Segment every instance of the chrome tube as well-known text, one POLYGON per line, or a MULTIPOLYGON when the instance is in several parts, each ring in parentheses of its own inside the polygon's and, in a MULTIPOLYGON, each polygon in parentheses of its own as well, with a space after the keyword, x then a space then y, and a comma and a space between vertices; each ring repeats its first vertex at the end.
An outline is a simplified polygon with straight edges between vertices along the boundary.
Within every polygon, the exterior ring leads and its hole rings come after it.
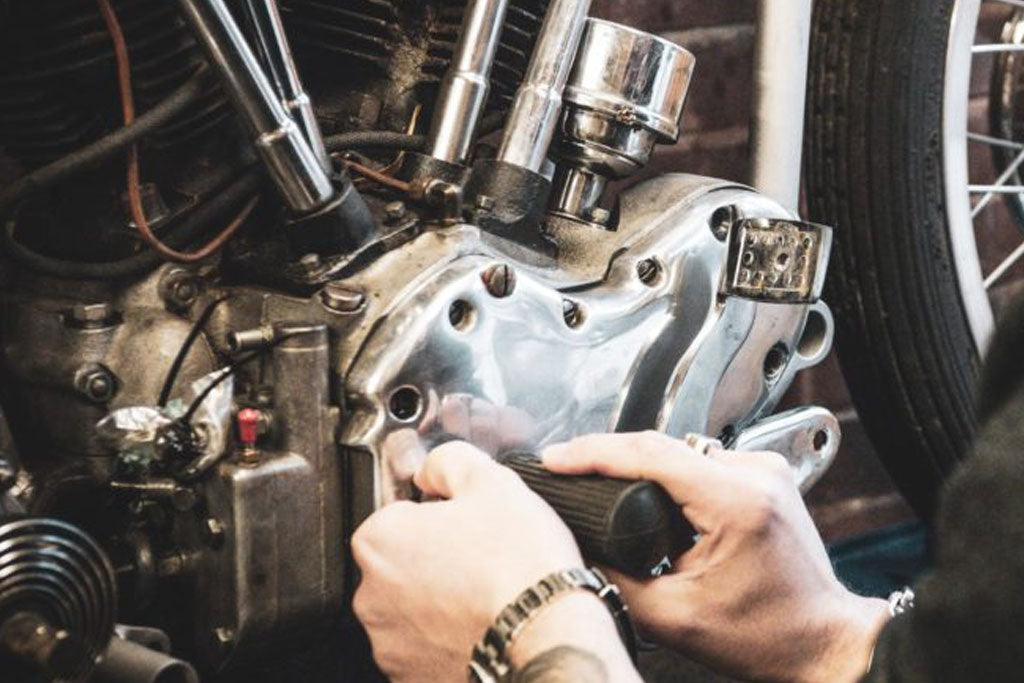
POLYGON ((555 132, 562 105, 562 95, 580 44, 591 0, 551 0, 524 81, 517 92, 507 122, 504 136, 497 157, 498 161, 521 167, 537 173, 542 167, 555 132))
POLYGON ((754 115, 751 144, 752 186, 791 209, 798 212, 799 205, 809 48, 813 0, 759 0, 755 56, 755 74, 754 115))
POLYGON ((248 126, 254 139, 254 143, 283 199, 294 213, 303 214, 312 212, 328 203, 335 194, 330 178, 300 129, 286 111, 223 0, 180 0, 180 6, 196 37, 219 74, 225 91, 248 126))
POLYGON ((278 8, 276 0, 246 0, 246 9, 251 22, 256 44, 257 54, 282 103, 300 127, 307 141, 324 169, 330 169, 331 165, 311 101, 303 86, 290 49, 278 8))
POLYGON ((490 87, 489 78, 506 15, 509 0, 472 0, 467 7, 460 35, 451 66, 442 82, 436 112, 433 118, 429 138, 428 152, 430 156, 450 163, 461 164, 466 160, 477 124, 485 108, 490 87))

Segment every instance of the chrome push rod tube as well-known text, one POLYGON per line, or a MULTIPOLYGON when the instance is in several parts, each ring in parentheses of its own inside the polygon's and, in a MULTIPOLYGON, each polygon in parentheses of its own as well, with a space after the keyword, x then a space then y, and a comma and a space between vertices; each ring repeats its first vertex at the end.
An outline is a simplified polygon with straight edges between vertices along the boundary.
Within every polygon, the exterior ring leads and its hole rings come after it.
POLYGON ((752 184, 757 189, 794 211, 799 209, 802 151, 813 0, 758 0, 755 69, 754 118, 752 129, 752 184))
POLYGON ((225 91, 248 126, 256 147, 282 197, 292 212, 299 214, 310 213, 324 206, 334 197, 335 191, 329 176, 300 129, 285 109, 223 0, 179 0, 179 4, 196 37, 220 75, 225 91))
POLYGON ((477 124, 485 108, 490 87, 489 79, 506 14, 509 0, 471 0, 466 10, 460 36, 451 66, 442 82, 438 102, 437 112, 433 117, 429 138, 429 155, 446 162, 460 164, 466 160, 477 124))
POLYGON ((562 106, 562 95, 580 44, 591 0, 551 0, 532 57, 522 84, 516 94, 506 125, 505 133, 497 157, 499 161, 525 168, 535 173, 540 171, 553 138, 562 106))
POLYGON ((246 10, 252 26, 257 54, 281 101, 300 127, 307 141, 324 168, 329 170, 330 162, 315 115, 311 101, 303 86, 288 43, 276 0, 246 0, 246 10))

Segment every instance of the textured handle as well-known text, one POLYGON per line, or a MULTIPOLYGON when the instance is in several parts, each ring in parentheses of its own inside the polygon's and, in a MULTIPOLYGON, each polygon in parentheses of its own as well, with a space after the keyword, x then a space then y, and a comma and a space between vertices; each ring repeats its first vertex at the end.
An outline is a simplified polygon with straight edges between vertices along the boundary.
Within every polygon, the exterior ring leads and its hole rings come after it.
POLYGON ((692 546, 696 532, 682 514, 680 507, 661 486, 649 481, 631 481, 595 476, 568 476, 551 474, 534 454, 512 451, 500 457, 500 462, 517 472, 526 484, 552 506, 574 534, 584 556, 589 562, 614 568, 637 577, 651 576, 666 558, 673 560, 692 546))

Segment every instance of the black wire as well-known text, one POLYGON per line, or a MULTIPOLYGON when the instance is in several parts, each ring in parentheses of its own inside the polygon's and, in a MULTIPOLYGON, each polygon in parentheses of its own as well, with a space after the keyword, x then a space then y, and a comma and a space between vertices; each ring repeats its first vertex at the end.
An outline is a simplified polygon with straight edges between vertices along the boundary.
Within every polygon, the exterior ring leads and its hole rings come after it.
POLYGON ((73 175, 94 167, 116 156, 136 141, 158 129, 198 100, 205 93, 208 82, 206 69, 204 68, 161 102, 139 117, 130 125, 119 129, 51 163, 15 180, 0 193, 0 214, 4 214, 22 200, 73 175))
POLYGON ((166 406, 175 383, 186 358, 196 340, 202 332, 215 310, 220 304, 229 299, 231 295, 225 295, 214 300, 206 306, 189 331, 188 335, 179 349, 168 371, 159 396, 157 404, 161 408, 166 406))
POLYGON ((223 372, 197 395, 187 410, 177 421, 188 424, 200 406, 215 388, 228 378, 233 376, 240 368, 265 354, 287 340, 304 333, 306 329, 301 329, 291 332, 284 332, 277 338, 265 346, 231 362, 223 372))
MULTIPOLYGON (((58 259, 41 254, 16 241, 13 236, 16 223, 13 217, 0 232, 0 239, 7 254, 26 267, 54 277, 65 279, 87 279, 108 280, 135 277, 145 274, 164 262, 163 257, 155 251, 147 250, 120 260, 105 262, 83 262, 58 259)), ((262 167, 253 164, 214 197, 195 208, 175 227, 169 229, 164 242, 174 248, 182 248, 206 231, 214 222, 253 197, 262 189, 263 179, 262 167)))

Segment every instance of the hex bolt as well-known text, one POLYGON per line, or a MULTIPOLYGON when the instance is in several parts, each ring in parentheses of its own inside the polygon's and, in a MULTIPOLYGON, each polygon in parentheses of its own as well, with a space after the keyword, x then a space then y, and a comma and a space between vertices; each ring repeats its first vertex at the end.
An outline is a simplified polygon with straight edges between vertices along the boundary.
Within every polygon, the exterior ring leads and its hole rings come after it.
POLYGON ((104 302, 100 303, 79 303, 74 305, 68 320, 74 327, 93 329, 107 326, 115 320, 116 312, 110 303, 104 302))
POLYGON ((358 311, 362 308, 366 297, 362 292, 338 283, 331 282, 326 284, 321 293, 321 302, 329 309, 341 313, 353 313, 358 311))
POLYGON ((385 207, 385 214, 388 224, 395 224, 403 220, 407 214, 407 208, 405 203, 401 201, 395 201, 388 203, 385 207))
POLYGON ((196 274, 188 270, 179 268, 171 271, 161 280, 159 287, 160 293, 167 305, 175 309, 184 309, 192 305, 198 297, 201 290, 196 274))
POLYGON ((507 264, 502 263, 493 265, 486 269, 481 276, 487 290, 491 295, 497 298, 504 298, 509 296, 514 292, 516 284, 516 277, 515 270, 507 264))
POLYGON ((571 328, 575 328, 582 324, 584 318, 584 314, 580 304, 569 299, 563 299, 563 318, 567 326, 571 328))
POLYGON ((97 403, 105 403, 112 399, 117 389, 117 380, 109 369, 99 363, 86 363, 77 370, 74 379, 74 386, 77 391, 90 401, 97 403))
POLYGON ((636 268, 638 277, 643 284, 650 286, 656 283, 660 275, 661 267, 655 258, 647 258, 638 262, 636 268))
POLYGON ((214 549, 219 549, 223 547, 225 536, 225 531, 223 523, 220 520, 210 517, 205 520, 202 532, 204 538, 209 546, 214 549))
POLYGON ((712 213, 709 223, 713 235, 721 242, 726 240, 732 227, 736 220, 738 215, 737 207, 731 206, 720 207, 712 213))

